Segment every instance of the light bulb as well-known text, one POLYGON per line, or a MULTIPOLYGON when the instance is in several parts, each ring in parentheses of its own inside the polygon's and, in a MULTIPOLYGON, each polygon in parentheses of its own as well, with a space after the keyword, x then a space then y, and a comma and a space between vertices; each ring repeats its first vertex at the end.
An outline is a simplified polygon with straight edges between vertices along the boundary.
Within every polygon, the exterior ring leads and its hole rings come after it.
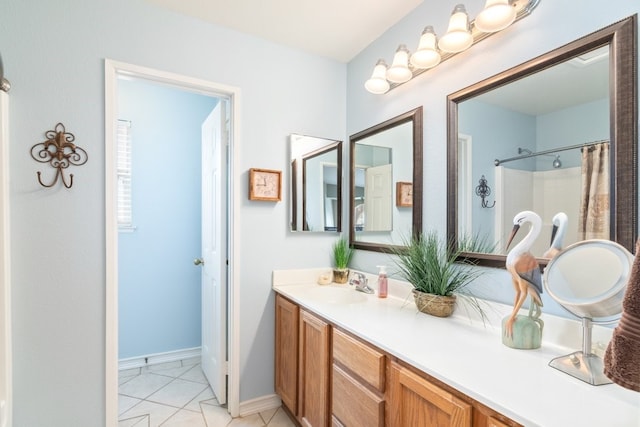
POLYGON ((440 63, 441 57, 436 48, 437 41, 435 32, 432 26, 427 26, 423 31, 420 39, 418 49, 411 56, 410 61, 413 66, 417 68, 425 69, 434 67, 440 63))
POLYGON ((411 71, 408 67, 409 52, 405 45, 401 44, 398 48, 394 56, 393 62, 391 66, 386 72, 386 76, 389 81, 396 83, 403 83, 411 79, 413 75, 411 71))
POLYGON ((487 0, 484 8, 476 18, 474 22, 475 27, 479 30, 487 33, 496 32, 506 28, 513 23, 516 17, 516 11, 515 7, 509 4, 509 0, 487 0))
POLYGON ((557 154, 553 162, 553 167, 556 168, 560 168, 562 166, 562 162, 560 160, 560 156, 558 155, 557 154))
POLYGON ((365 82, 365 86, 366 90, 374 94, 383 94, 387 92, 390 87, 389 83, 386 78, 387 65, 383 59, 379 59, 376 65, 370 79, 365 82))
POLYGON ((470 47, 473 43, 473 37, 469 29, 469 24, 468 17, 464 5, 458 4, 454 9, 451 16, 447 32, 444 36, 441 37, 438 43, 438 47, 444 52, 455 53, 463 51, 470 47))

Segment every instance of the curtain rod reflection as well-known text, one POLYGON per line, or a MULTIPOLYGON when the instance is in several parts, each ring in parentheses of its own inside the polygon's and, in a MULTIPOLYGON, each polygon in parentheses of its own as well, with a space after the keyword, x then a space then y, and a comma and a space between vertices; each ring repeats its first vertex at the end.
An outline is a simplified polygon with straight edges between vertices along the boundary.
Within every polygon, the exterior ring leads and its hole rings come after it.
POLYGON ((503 163, 522 159, 536 156, 554 153, 564 151, 581 148, 588 147, 599 144, 604 143, 609 143, 609 140, 600 140, 586 143, 563 147, 537 152, 533 152, 529 154, 524 154, 522 155, 504 159, 494 159, 494 165, 498 166, 503 163))

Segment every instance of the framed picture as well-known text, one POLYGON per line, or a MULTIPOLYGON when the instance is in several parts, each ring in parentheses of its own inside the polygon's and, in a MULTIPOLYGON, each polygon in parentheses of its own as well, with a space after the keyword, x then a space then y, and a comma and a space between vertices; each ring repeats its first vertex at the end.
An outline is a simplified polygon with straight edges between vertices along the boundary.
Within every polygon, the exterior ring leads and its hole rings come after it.
POLYGON ((411 182, 396 182, 396 207, 412 207, 413 203, 413 188, 411 182))
POLYGON ((281 171, 277 170, 260 169, 256 168, 251 168, 249 171, 249 200, 272 201, 281 201, 281 171))

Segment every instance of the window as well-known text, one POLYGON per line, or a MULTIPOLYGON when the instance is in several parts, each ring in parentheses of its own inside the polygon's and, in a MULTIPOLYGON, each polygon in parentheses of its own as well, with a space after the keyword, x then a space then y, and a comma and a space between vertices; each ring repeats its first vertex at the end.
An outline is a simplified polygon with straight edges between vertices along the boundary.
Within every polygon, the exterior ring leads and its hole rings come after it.
POLYGON ((118 120, 117 129, 117 157, 116 161, 117 167, 117 215, 118 227, 121 229, 133 229, 132 216, 132 201, 131 178, 131 122, 126 120, 118 120))

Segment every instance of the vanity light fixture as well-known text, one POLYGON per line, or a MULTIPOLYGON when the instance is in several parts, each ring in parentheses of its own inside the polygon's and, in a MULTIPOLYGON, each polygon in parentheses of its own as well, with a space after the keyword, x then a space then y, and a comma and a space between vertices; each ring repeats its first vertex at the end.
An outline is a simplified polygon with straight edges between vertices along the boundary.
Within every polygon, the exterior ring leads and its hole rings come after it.
POLYGON ((432 26, 427 26, 422 33, 417 51, 411 55, 410 62, 413 67, 417 68, 426 69, 431 68, 439 64, 441 59, 441 56, 437 49, 437 38, 432 26))
POLYGON ((484 8, 476 18, 475 21, 475 26, 481 31, 489 33, 496 32, 504 29, 513 23, 516 17, 516 11, 514 7, 509 4, 509 0, 487 0, 484 8))
POLYGON ((379 59, 375 67, 372 75, 370 79, 365 82, 365 88, 370 92, 374 94, 382 94, 386 93, 390 89, 390 85, 386 78, 387 65, 384 59, 379 59))
POLYGON ((405 45, 401 44, 396 51, 391 67, 387 68, 386 79, 393 83, 404 83, 412 78, 412 73, 409 69, 408 65, 409 59, 409 51, 405 45))
POLYGON ((508 27, 513 23, 529 15, 541 0, 486 0, 485 6, 475 20, 470 21, 464 6, 460 4, 456 5, 451 15, 447 32, 438 40, 432 26, 426 26, 422 32, 417 50, 411 55, 405 45, 401 44, 395 53, 392 65, 388 69, 383 59, 378 60, 371 78, 365 82, 365 88, 370 92, 376 94, 382 94, 412 79, 452 57, 491 35, 508 27))
POLYGON ((463 4, 457 4, 454 9, 451 16, 446 34, 440 38, 438 45, 439 49, 444 52, 455 53, 461 52, 469 48, 473 43, 473 37, 469 28, 469 17, 463 4))

